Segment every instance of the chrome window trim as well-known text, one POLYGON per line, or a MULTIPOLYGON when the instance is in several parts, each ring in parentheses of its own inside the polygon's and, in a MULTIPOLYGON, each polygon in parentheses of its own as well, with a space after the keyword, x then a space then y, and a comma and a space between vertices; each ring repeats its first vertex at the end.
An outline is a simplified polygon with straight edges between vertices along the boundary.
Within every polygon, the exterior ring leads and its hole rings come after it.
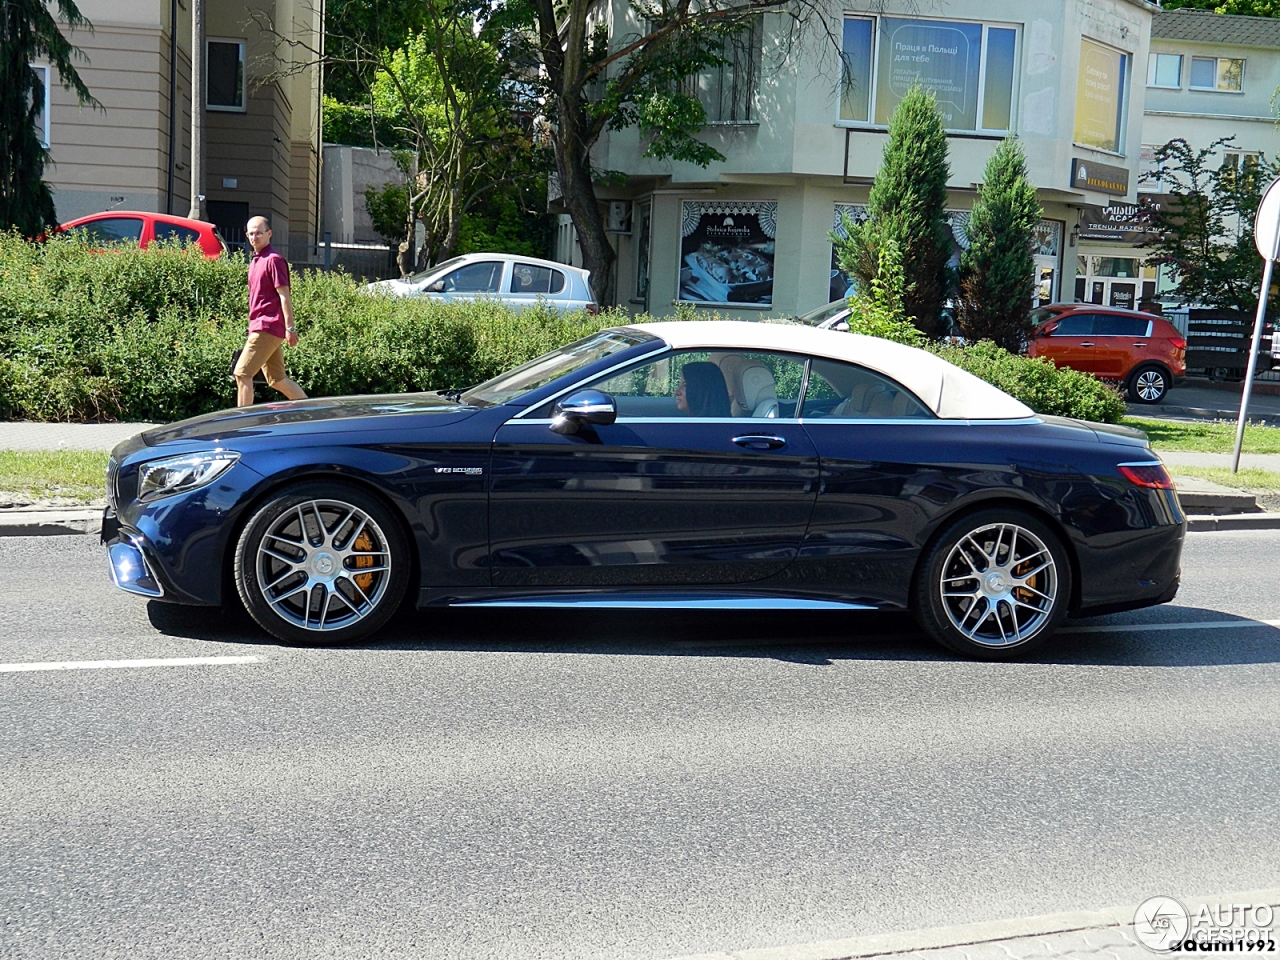
MULTIPOLYGON (((756 424, 796 424, 804 426, 824 424, 857 425, 948 425, 970 426, 991 425, 1005 426, 1043 423, 1039 416, 1020 418, 987 420, 942 418, 812 418, 710 418, 676 417, 665 418, 647 417, 640 418, 620 417, 614 423, 667 423, 684 424, 695 423, 708 424, 715 423, 741 425, 756 424)), ((517 420, 524 424, 550 425, 553 418, 524 418, 514 417, 503 425, 513 424, 517 420)))

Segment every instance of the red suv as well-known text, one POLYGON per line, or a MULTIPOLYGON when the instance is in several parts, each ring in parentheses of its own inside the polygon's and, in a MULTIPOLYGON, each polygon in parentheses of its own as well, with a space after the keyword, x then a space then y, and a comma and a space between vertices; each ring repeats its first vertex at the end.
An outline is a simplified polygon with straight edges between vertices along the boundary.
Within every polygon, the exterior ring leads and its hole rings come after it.
POLYGON ((1182 382, 1186 374, 1185 358, 1187 342, 1167 320, 1153 314, 1090 304, 1060 304, 1041 308, 1031 314, 1036 326, 1028 345, 1028 356, 1047 358, 1057 366, 1083 371, 1102 379, 1123 382, 1130 401, 1152 405, 1163 400, 1169 388, 1182 382))
POLYGON ((168 215, 144 212, 109 211, 80 218, 59 226, 55 232, 64 233, 73 230, 84 231, 91 242, 111 243, 132 242, 144 249, 153 241, 176 241, 180 243, 196 242, 208 259, 217 259, 226 250, 212 223, 168 215))

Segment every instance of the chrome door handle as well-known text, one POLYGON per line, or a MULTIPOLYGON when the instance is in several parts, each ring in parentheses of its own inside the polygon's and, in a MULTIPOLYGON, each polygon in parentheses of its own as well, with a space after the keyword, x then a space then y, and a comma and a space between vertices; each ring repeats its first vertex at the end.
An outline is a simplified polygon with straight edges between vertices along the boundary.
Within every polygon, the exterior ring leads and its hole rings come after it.
POLYGON ((748 449, 776 449, 785 446, 786 442, 784 438, 772 435, 745 435, 732 438, 733 443, 748 449))
POLYGON ((1148 345, 1145 343, 1135 343, 1132 345, 1136 348, 1144 348, 1148 345))
POLYGON ((1094 346, 1094 343, 1090 342, 1081 342, 1078 346, 1085 347, 1090 347, 1094 346))

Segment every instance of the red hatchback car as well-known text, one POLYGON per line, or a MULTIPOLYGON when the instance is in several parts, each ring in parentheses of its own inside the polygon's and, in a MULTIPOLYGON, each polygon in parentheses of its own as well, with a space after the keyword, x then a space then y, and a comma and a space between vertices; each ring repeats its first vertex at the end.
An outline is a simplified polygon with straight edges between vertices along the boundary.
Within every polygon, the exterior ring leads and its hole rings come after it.
POLYGON ((1123 383, 1128 397, 1133 402, 1151 404, 1162 402, 1169 388, 1182 382, 1186 374, 1185 360, 1187 341, 1167 320, 1153 314, 1090 304, 1059 304, 1041 308, 1031 313, 1036 326, 1028 345, 1028 356, 1047 358, 1056 365, 1089 373, 1099 378, 1123 383))
POLYGON ((64 233, 73 230, 84 231, 91 242, 111 243, 130 242, 145 250, 152 241, 176 241, 180 243, 197 242, 207 259, 218 259, 226 250, 212 223, 164 214, 123 211, 109 211, 80 218, 60 225, 55 232, 64 233))

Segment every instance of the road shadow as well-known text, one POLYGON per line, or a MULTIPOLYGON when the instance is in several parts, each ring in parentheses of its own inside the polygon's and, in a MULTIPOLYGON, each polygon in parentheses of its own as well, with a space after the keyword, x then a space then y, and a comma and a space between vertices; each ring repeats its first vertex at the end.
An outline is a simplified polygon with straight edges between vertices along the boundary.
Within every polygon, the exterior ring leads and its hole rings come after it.
MULTIPOLYGON (((351 649, 454 650, 513 653, 764 658, 817 666, 850 660, 960 661, 926 637, 907 613, 816 611, 712 611, 508 609, 414 609, 406 606, 373 641, 351 649)), ((1150 611, 1070 621, 1035 654, 1015 663, 1137 667, 1189 667, 1280 662, 1280 629, 1220 611, 1191 607, 1160 607, 1150 611), (1240 628, 1159 629, 1159 623, 1240 621, 1240 628), (1129 626, 1118 632, 1092 632, 1091 627, 1129 626)), ((199 608, 152 602, 147 607, 151 626, 164 635, 203 641, 254 646, 278 646, 278 642, 259 628, 241 607, 199 608)))

